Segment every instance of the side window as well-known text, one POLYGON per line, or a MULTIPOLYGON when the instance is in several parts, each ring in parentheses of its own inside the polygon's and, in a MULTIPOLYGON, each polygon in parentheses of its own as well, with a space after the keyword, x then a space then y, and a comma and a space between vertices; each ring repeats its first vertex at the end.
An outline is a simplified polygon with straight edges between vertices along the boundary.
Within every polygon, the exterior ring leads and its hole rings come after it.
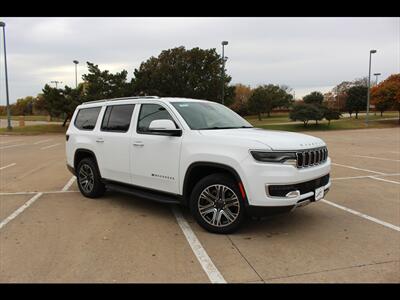
POLYGON ((141 107, 138 120, 137 132, 140 133, 148 133, 149 126, 152 121, 154 120, 167 119, 172 120, 175 124, 176 128, 178 128, 175 122, 171 116, 165 108, 160 105, 156 104, 142 104, 141 107))
POLYGON ((107 106, 103 119, 101 127, 102 132, 103 131, 127 132, 129 128, 134 108, 134 104, 129 104, 125 105, 119 105, 107 106))
POLYGON ((95 107, 91 108, 84 108, 79 110, 74 122, 75 126, 76 127, 81 130, 93 130, 95 126, 101 107, 95 107))

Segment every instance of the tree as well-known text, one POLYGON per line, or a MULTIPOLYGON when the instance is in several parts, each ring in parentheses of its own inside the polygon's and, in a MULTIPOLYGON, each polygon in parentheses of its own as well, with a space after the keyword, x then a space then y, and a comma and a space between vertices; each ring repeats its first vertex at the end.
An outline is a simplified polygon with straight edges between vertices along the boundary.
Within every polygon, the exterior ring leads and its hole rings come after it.
POLYGON ((317 91, 315 91, 303 97, 303 99, 304 103, 311 104, 322 104, 324 97, 322 93, 317 91))
POLYGON ((272 110, 277 107, 289 107, 293 96, 279 86, 277 85, 270 84, 266 85, 262 85, 253 90, 248 102, 249 110, 254 113, 258 114, 259 121, 261 119, 261 114, 266 112, 269 117, 272 110))
POLYGON ((236 84, 235 87, 235 95, 234 100, 230 107, 233 110, 237 113, 243 116, 248 114, 248 101, 251 95, 252 91, 252 89, 248 86, 241 84, 236 84))
POLYGON ((65 112, 67 108, 67 101, 65 97, 64 92, 62 89, 54 88, 50 87, 47 83, 42 90, 43 99, 45 104, 44 107, 49 113, 50 117, 54 117, 61 116, 63 112, 65 112))
POLYGON ((368 89, 367 87, 362 85, 357 85, 359 86, 354 86, 352 87, 347 91, 346 108, 350 115, 351 117, 352 112, 356 112, 356 119, 358 119, 358 113, 366 108, 367 102, 367 93, 368 89))
POLYGON ((127 81, 127 76, 128 72, 125 70, 123 70, 114 74, 111 73, 107 70, 101 71, 98 66, 92 63, 87 62, 88 68, 88 74, 83 75, 82 77, 85 82, 84 97, 85 101, 125 97, 134 95, 133 91, 132 84, 127 81))
MULTIPOLYGON (((162 51, 158 57, 151 57, 140 65, 139 69, 134 69, 134 77, 132 81, 134 93, 144 95, 156 95, 164 97, 185 97, 199 99, 205 99, 218 102, 221 102, 222 88, 222 79, 221 75, 222 65, 222 57, 217 53, 215 48, 211 49, 201 49, 197 47, 189 50, 182 46, 162 51)), ((225 91, 225 104, 229 105, 233 102, 235 87, 228 85, 232 78, 225 73, 224 81, 225 91)))
POLYGON ((318 125, 318 121, 323 119, 324 115, 324 113, 320 108, 313 104, 301 103, 297 103, 299 104, 294 104, 292 109, 289 114, 289 118, 294 121, 298 120, 303 122, 305 128, 310 120, 315 120, 318 125))
POLYGON ((391 108, 396 109, 399 113, 399 124, 400 122, 400 74, 393 74, 376 86, 371 89, 371 102, 375 103, 377 109, 381 111, 381 116, 382 112, 391 108))
POLYGON ((340 119, 341 115, 341 112, 331 108, 325 107, 323 107, 323 118, 325 118, 328 122, 328 126, 330 126, 330 121, 332 120, 336 120, 340 119))

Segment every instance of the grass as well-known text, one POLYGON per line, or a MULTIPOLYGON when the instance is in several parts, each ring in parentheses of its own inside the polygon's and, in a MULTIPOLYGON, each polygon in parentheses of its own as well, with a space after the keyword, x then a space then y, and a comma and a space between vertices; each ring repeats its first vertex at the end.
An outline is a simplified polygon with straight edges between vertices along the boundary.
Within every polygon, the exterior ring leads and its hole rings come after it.
POLYGON ((46 125, 36 125, 21 127, 13 127, 10 131, 5 128, 0 128, 0 135, 29 135, 50 134, 65 134, 66 131, 68 127, 67 126, 63 127, 59 124, 50 124, 46 125))
MULTIPOLYGON (((44 115, 30 115, 28 116, 24 116, 24 120, 27 121, 48 121, 48 116, 44 115)), ((53 117, 51 122, 59 122, 64 120, 61 118, 57 118, 53 117)), ((19 121, 20 116, 11 116, 11 120, 19 121)), ((0 119, 7 119, 7 116, 2 115, 1 114, 0 119)))
POLYGON ((365 123, 365 119, 348 119, 346 120, 331 121, 330 125, 325 121, 321 122, 317 125, 313 122, 304 127, 302 123, 282 124, 273 125, 273 124, 258 126, 256 126, 265 129, 276 130, 293 131, 297 132, 304 131, 323 131, 340 130, 380 128, 398 127, 400 126, 398 120, 386 120, 369 122, 367 127, 365 123))

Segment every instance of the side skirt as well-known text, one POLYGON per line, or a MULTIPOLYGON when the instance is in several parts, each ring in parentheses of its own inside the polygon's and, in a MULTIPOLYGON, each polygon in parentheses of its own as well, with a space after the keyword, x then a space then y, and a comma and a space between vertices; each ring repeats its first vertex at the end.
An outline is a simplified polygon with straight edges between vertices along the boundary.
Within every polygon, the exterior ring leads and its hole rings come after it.
POLYGON ((182 204, 183 202, 181 196, 165 192, 153 190, 124 183, 114 181, 106 179, 102 179, 104 183, 108 189, 127 194, 133 195, 137 197, 146 199, 162 203, 175 204, 182 204))

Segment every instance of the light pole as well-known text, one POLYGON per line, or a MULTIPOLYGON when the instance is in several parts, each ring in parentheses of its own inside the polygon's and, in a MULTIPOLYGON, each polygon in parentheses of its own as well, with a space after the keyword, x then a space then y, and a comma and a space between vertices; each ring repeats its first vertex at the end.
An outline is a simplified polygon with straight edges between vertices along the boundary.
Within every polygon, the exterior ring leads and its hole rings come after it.
POLYGON ((79 62, 80 61, 74 60, 73 59, 73 63, 75 64, 75 77, 76 89, 77 87, 77 66, 79 62))
POLYGON ((375 73, 372 75, 376 76, 376 80, 375 85, 379 84, 378 83, 378 76, 382 74, 380 73, 375 73))
POLYGON ((55 83, 56 87, 57 89, 58 87, 58 83, 60 83, 61 85, 62 81, 51 81, 51 83, 55 83))
POLYGON ((228 45, 228 41, 222 41, 222 59, 223 63, 222 70, 222 103, 224 106, 224 96, 225 90, 224 92, 225 76, 225 61, 224 50, 224 46, 228 45))
POLYGON ((367 106, 366 123, 367 127, 368 125, 369 110, 370 102, 370 91, 371 73, 371 60, 372 54, 376 53, 378 51, 374 50, 370 50, 369 61, 369 71, 368 84, 367 101, 367 106))
POLYGON ((9 98, 8 79, 7 65, 6 50, 6 45, 5 26, 6 25, 4 22, 0 22, 0 27, 4 28, 3 29, 3 33, 4 49, 4 55, 5 69, 5 73, 6 93, 6 100, 7 120, 7 129, 10 130, 12 129, 11 122, 10 109, 9 102, 9 98))

